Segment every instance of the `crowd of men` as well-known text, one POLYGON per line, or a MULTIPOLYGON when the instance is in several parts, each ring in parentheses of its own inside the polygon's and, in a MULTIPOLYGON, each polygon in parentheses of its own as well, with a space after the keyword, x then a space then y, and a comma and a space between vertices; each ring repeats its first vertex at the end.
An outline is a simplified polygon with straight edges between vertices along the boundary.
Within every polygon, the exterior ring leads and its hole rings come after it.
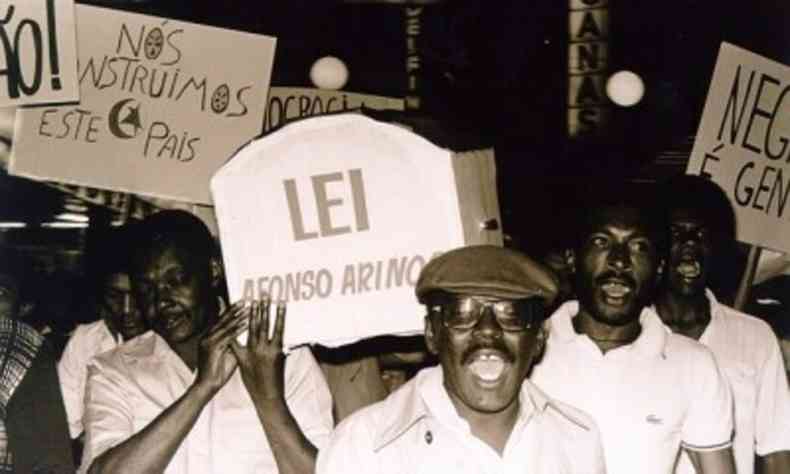
POLYGON ((26 281, 27 267, 9 250, 0 259, 0 472, 33 473, 349 473, 457 472, 462 473, 631 473, 790 474, 790 388, 778 340, 766 322, 721 304, 709 287, 718 260, 734 238, 735 221, 727 199, 716 185, 702 177, 684 176, 666 182, 657 193, 633 193, 626 185, 608 185, 577 212, 571 246, 561 254, 567 271, 559 275, 529 255, 529 235, 522 250, 475 245, 445 252, 423 268, 414 291, 425 308, 425 355, 388 339, 380 358, 367 351, 352 364, 328 361, 324 350, 305 346, 283 353, 287 304, 268 300, 228 302, 223 298, 223 272, 217 243, 201 220, 183 211, 161 211, 123 230, 135 244, 111 245, 97 278, 96 322, 76 328, 59 361, 46 340, 22 321, 35 303, 26 281), (386 360, 427 365, 408 380, 394 375, 386 360))

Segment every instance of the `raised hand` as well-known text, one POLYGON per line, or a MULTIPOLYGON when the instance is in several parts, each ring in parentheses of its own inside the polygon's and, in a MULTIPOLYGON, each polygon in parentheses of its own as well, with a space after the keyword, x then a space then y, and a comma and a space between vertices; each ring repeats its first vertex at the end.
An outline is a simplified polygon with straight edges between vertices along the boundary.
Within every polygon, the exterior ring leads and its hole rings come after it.
POLYGON ((238 365, 237 360, 232 351, 231 346, 236 337, 248 327, 247 309, 245 307, 245 301, 242 300, 232 305, 220 316, 219 320, 203 337, 200 342, 198 354, 198 370, 196 384, 209 390, 211 394, 216 393, 228 380, 238 365))
POLYGON ((269 338, 271 300, 266 299, 252 303, 249 313, 249 332, 247 345, 243 346, 234 340, 232 346, 240 367, 242 378, 245 386, 253 399, 264 400, 284 399, 284 369, 283 336, 285 320, 286 307, 284 303, 277 305, 273 334, 269 338))

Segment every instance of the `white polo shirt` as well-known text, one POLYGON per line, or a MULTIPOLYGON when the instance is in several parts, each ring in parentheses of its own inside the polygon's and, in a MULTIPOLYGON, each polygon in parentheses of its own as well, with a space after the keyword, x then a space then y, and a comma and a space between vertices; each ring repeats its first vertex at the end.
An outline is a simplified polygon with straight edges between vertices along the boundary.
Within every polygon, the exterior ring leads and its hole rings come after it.
POLYGON ((444 387, 442 367, 432 367, 421 371, 409 382, 382 401, 359 410, 341 423, 332 435, 329 445, 319 452, 315 474, 347 474, 355 472, 369 474, 525 474, 604 474, 605 470, 598 430, 588 415, 549 398, 528 381, 523 384, 520 394, 520 412, 502 455, 472 434, 468 423, 460 417, 444 387))
POLYGON ((562 305, 547 322, 549 336, 544 357, 531 376, 532 381, 552 397, 585 411, 591 415, 600 427, 608 474, 672 474, 681 446, 698 451, 723 449, 731 446, 732 424, 732 398, 728 387, 709 350, 692 339, 668 332, 653 309, 645 308, 640 317, 642 330, 638 338, 631 344, 603 353, 588 336, 575 333, 571 320, 579 311, 579 302, 571 301, 562 305))
MULTIPOLYGON (((777 339, 769 325, 762 320, 737 311, 718 302, 712 292, 708 290, 707 294, 711 309, 711 320, 699 340, 712 351, 733 392, 735 408, 735 435, 733 445, 738 474, 752 474, 754 470, 754 454, 765 455, 775 452, 790 450, 790 391, 781 352, 777 339)), ((679 474, 693 474, 695 470, 685 455, 675 471, 679 474)))
MULTIPOLYGON (((162 338, 152 330, 112 350, 95 357, 89 366, 85 410, 85 446, 81 471, 85 472, 96 457, 140 431, 185 393, 197 377, 162 338)), ((237 369, 228 381, 204 407, 194 425, 179 447, 163 474, 245 474, 278 472, 275 460, 252 400, 237 369)), ((286 402, 304 435, 319 449, 325 445, 333 428, 331 396, 322 373, 309 348, 298 348, 289 353, 285 362, 285 380, 286 402)))
POLYGON ((66 346, 57 366, 58 374, 69 426, 70 436, 76 439, 83 431, 84 394, 87 377, 87 367, 90 360, 97 355, 117 347, 121 341, 116 339, 111 333, 104 320, 101 319, 92 323, 80 325, 75 329, 66 346))

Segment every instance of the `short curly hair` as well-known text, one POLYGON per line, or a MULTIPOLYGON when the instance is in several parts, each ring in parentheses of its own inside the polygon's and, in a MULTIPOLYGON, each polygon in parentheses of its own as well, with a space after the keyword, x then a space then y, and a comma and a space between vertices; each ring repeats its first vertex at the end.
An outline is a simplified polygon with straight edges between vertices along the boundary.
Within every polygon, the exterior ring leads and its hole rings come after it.
POLYGON ((135 225, 133 233, 133 244, 134 248, 131 265, 132 273, 140 272, 140 266, 153 254, 165 248, 172 246, 188 253, 196 267, 206 271, 209 276, 211 261, 217 254, 217 245, 206 224, 193 214, 183 210, 164 210, 147 217, 135 225))

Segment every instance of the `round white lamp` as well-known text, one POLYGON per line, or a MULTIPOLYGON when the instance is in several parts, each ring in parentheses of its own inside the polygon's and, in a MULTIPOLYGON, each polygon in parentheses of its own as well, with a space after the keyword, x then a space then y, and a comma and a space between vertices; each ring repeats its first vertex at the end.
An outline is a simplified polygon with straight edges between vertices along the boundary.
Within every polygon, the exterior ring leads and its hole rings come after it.
POLYGON ((312 66, 310 72, 310 76, 311 80, 316 87, 322 89, 335 90, 339 90, 347 83, 349 76, 349 72, 345 63, 337 57, 330 56, 326 56, 317 60, 312 66))
POLYGON ((606 84, 606 92, 611 101, 620 106, 625 107, 630 107, 638 103, 643 97, 645 90, 645 86, 640 76, 630 71, 623 70, 616 73, 609 77, 606 84))

